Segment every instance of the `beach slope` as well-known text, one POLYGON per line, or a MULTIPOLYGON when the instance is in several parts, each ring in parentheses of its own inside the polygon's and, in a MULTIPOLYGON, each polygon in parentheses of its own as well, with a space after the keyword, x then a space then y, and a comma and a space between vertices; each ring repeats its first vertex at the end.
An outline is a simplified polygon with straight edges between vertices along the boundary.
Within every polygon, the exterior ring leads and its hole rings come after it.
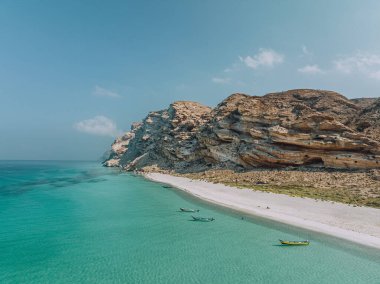
POLYGON ((313 199, 306 198, 292 197, 286 195, 269 193, 232 187, 221 184, 215 184, 203 181, 157 173, 148 173, 144 176, 150 180, 167 184, 182 190, 194 196, 209 202, 223 206, 249 214, 266 218, 310 230, 334 236, 339 238, 377 248, 380 249, 380 209, 364 207, 355 207, 344 204, 325 201, 317 201, 313 199))

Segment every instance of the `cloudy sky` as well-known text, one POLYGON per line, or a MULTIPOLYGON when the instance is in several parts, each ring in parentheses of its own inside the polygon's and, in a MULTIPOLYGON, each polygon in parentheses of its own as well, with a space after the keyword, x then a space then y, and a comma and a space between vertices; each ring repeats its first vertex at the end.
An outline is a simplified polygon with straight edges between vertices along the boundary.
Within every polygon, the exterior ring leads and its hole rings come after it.
POLYGON ((231 93, 240 92, 256 95, 296 88, 310 88, 334 90, 348 97, 378 97, 380 88, 380 1, 306 1, 203 0, 125 1, 72 1, 2 0, 0 7, 0 159, 75 159, 94 160, 100 157, 117 135, 128 129, 131 122, 141 120, 148 111, 162 109, 175 100, 192 100, 213 106, 231 93))

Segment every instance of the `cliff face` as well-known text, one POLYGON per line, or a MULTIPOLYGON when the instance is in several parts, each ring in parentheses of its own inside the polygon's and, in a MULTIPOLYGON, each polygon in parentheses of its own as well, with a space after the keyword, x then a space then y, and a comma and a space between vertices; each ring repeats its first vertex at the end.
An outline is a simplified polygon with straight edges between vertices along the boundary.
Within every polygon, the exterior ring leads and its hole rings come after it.
POLYGON ((380 99, 377 100, 363 108, 359 113, 354 119, 351 124, 351 127, 367 136, 372 139, 380 141, 380 99))
POLYGON ((275 167, 298 166, 367 169, 380 167, 380 100, 368 99, 349 100, 336 92, 313 90, 292 90, 285 92, 268 94, 259 98, 242 94, 233 94, 213 109, 191 102, 175 102, 166 110, 150 113, 139 126, 115 141, 110 157, 104 164, 108 166, 121 166, 130 170, 156 164, 161 167, 184 171, 195 171, 213 168, 248 169, 258 167, 275 167))
POLYGON ((141 123, 133 123, 131 127, 131 131, 127 132, 122 136, 117 138, 112 145, 109 154, 108 158, 103 162, 103 165, 109 167, 116 167, 120 165, 120 160, 125 152, 128 150, 129 143, 135 136, 135 132, 141 125, 141 123))
MULTIPOLYGON (((110 159, 115 166, 121 166, 131 170, 154 164, 164 168, 182 169, 194 165, 200 165, 204 164, 204 160, 199 149, 200 145, 196 135, 199 131, 200 127, 210 119, 211 108, 202 105, 194 102, 183 102, 179 101, 172 104, 165 110, 149 113, 142 123, 124 136, 129 135, 123 142, 125 146, 122 150, 122 154, 105 161, 103 165, 110 166, 110 159)), ((113 148, 120 143, 118 139, 112 145, 113 148)))

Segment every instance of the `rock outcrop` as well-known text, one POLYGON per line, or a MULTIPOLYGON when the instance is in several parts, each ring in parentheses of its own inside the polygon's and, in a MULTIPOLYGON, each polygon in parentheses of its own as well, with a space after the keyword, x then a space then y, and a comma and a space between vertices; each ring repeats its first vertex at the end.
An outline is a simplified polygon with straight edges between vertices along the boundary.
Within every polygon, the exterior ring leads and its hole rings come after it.
POLYGON ((140 128, 141 124, 142 123, 133 123, 131 127, 131 131, 127 132, 120 137, 119 137, 115 140, 111 146, 111 150, 109 152, 108 156, 103 163, 104 166, 111 167, 116 167, 120 166, 120 159, 121 159, 123 155, 128 149, 129 143, 135 136, 135 131, 140 128))
MULTIPOLYGON (((199 150, 199 143, 197 137, 200 127, 210 119, 211 108, 207 107, 195 102, 187 102, 179 101, 170 105, 168 109, 154 112, 150 112, 143 122, 127 134, 130 135, 122 142, 127 146, 123 148, 123 154, 111 157, 103 163, 110 167, 109 160, 116 166, 121 166, 131 170, 154 164, 164 168, 173 168, 177 169, 186 168, 192 164, 196 165, 200 165, 204 163, 203 158, 199 150)), ((112 148, 117 147, 121 143, 117 140, 113 143, 112 148)))
POLYGON ((350 100, 335 92, 303 89, 269 94, 260 97, 241 94, 233 94, 223 101, 214 109, 192 102, 175 102, 168 109, 151 113, 137 126, 116 141, 112 146, 112 153, 104 164, 108 166, 121 166, 130 170, 152 165, 179 171, 198 171, 212 168, 249 169, 260 167, 319 167, 345 169, 369 169, 380 168, 380 99, 362 99, 350 100))
POLYGON ((380 141, 380 99, 377 99, 371 104, 366 105, 355 118, 350 125, 351 127, 367 136, 368 137, 375 140, 380 141))

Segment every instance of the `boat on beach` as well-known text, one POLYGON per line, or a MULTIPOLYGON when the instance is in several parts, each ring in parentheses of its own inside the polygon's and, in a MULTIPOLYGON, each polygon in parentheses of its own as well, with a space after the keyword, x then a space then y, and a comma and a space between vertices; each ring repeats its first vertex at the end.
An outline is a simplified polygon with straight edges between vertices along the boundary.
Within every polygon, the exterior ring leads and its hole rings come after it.
POLYGON ((215 220, 214 218, 198 217, 192 216, 193 220, 196 221, 206 222, 210 222, 215 220))
POLYGON ((282 245, 295 246, 302 246, 309 245, 310 242, 308 240, 300 241, 293 241, 279 240, 282 245))
POLYGON ((180 211, 185 212, 194 212, 192 213, 196 212, 199 212, 199 210, 197 209, 181 208, 180 207, 180 211))

